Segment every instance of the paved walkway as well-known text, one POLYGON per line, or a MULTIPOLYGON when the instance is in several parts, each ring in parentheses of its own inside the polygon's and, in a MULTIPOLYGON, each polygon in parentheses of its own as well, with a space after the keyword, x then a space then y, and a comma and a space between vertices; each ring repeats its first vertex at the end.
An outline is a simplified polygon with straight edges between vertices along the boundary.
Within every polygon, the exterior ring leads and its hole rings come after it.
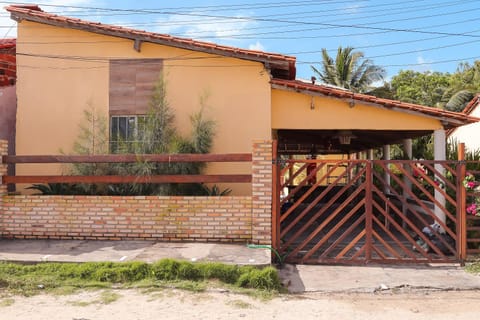
POLYGON ((88 262, 111 261, 115 262, 128 261, 138 261, 153 262, 165 258, 172 258, 193 261, 215 261, 240 265, 269 265, 271 260, 270 249, 257 249, 249 248, 245 245, 198 243, 172 243, 148 241, 102 241, 80 240, 0 240, 0 261, 37 262, 47 261, 54 262, 88 262))
MULTIPOLYGON (((64 262, 111 261, 139 261, 152 262, 164 258, 173 258, 194 261, 214 261, 242 265, 270 265, 271 254, 270 250, 262 248, 254 249, 243 245, 225 244, 189 243, 171 243, 147 241, 93 241, 71 240, 0 240, 0 261, 37 262, 47 261, 64 262)), ((424 267, 412 266, 400 267, 386 266, 330 266, 286 265, 279 269, 282 281, 292 293, 311 292, 370 292, 389 291, 396 292, 406 290, 480 290, 480 275, 473 275, 466 272, 460 267, 456 265, 448 265, 424 267)))

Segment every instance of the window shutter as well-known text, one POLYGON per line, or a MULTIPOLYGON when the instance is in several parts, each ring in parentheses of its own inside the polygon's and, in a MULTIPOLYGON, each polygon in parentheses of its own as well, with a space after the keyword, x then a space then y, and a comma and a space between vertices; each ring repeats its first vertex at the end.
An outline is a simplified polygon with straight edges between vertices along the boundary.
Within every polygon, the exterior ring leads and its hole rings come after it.
POLYGON ((110 115, 127 115, 146 114, 148 110, 149 104, 155 83, 159 78, 162 67, 162 59, 119 59, 110 61, 109 101, 110 115))

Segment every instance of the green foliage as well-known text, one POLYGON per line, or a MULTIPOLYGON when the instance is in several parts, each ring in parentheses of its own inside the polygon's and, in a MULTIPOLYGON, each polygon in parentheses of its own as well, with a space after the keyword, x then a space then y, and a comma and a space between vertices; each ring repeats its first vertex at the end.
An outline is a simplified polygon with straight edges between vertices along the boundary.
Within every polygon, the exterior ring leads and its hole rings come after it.
POLYGON ((363 52, 354 52, 354 48, 350 47, 343 48, 340 46, 337 51, 336 59, 331 58, 326 49, 322 49, 322 64, 320 70, 313 66, 311 67, 315 74, 319 76, 322 82, 348 89, 354 92, 359 92, 364 93, 371 90, 371 84, 377 81, 383 80, 385 74, 385 70, 378 66, 374 65, 372 61, 364 58, 363 52))
MULTIPOLYGON (((154 154, 199 153, 208 153, 211 149, 215 132, 215 122, 205 118, 206 107, 206 97, 200 97, 200 110, 190 117, 192 132, 189 138, 180 137, 174 125, 175 116, 168 102, 166 92, 166 84, 161 76, 155 86, 149 110, 145 120, 144 131, 140 133, 135 144, 125 144, 120 150, 127 153, 154 154)), ((146 176, 153 175, 185 175, 200 174, 205 165, 204 163, 152 163, 140 160, 135 163, 117 165, 116 170, 117 174, 126 175, 146 176)), ((147 194, 166 195, 198 195, 204 193, 201 184, 136 184, 132 185, 118 185, 109 188, 110 194, 128 194, 143 195, 147 194)))
POLYGON ((84 288, 89 286, 106 287, 110 284, 128 284, 140 283, 146 280, 155 281, 195 281, 216 280, 239 287, 267 290, 279 290, 281 286, 276 268, 268 267, 260 269, 249 266, 226 265, 219 263, 193 263, 186 261, 179 261, 171 259, 164 259, 152 264, 141 262, 126 262, 122 263, 104 262, 76 264, 72 263, 43 263, 31 265, 25 265, 10 263, 0 263, 0 288, 15 290, 29 294, 38 292, 40 284, 42 289, 51 290, 60 287, 84 288))
POLYGON ((226 196, 228 195, 233 191, 229 188, 227 188, 223 190, 220 190, 220 189, 216 184, 211 187, 206 186, 208 185, 203 185, 203 188, 207 196, 226 196))
POLYGON ((391 81, 392 88, 395 93, 395 99, 406 102, 419 104, 427 106, 440 107, 444 105, 448 99, 445 95, 450 85, 450 75, 438 72, 426 72, 422 73, 416 71, 408 70, 406 71, 400 71, 398 75, 394 76, 391 81))
POLYGON ((34 184, 26 189, 36 190, 40 192, 39 194, 46 195, 71 195, 82 194, 83 189, 79 188, 77 184, 57 183, 51 183, 47 184, 34 184))
MULTIPOLYGON (((147 154, 207 153, 212 149, 215 132, 215 122, 206 117, 208 95, 200 97, 200 110, 189 117, 192 129, 190 137, 186 138, 179 135, 174 125, 175 115, 168 102, 165 82, 161 76, 154 87, 147 115, 139 123, 139 127, 131 141, 115 141, 112 151, 116 153, 147 154)), ((202 195, 207 192, 201 184, 172 184, 134 183, 132 184, 81 184, 71 185, 63 184, 41 185, 34 185, 32 189, 38 190, 43 194, 71 194, 94 195, 202 195)), ((70 167, 69 174, 82 176, 101 175, 127 175, 138 176, 163 175, 187 175, 200 174, 206 163, 151 163, 140 158, 134 163, 86 163, 74 164, 70 167)), ((90 105, 84 113, 84 122, 80 127, 80 132, 74 144, 73 150, 75 154, 86 155, 109 154, 109 144, 107 119, 96 112, 95 108, 90 105)))

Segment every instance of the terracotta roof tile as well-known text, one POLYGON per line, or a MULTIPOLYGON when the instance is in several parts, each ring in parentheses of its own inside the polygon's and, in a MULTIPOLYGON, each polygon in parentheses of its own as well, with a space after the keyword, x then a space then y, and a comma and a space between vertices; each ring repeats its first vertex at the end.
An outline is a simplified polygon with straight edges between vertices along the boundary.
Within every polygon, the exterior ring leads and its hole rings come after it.
POLYGON ((473 110, 477 107, 480 102, 480 94, 477 94, 465 107, 462 112, 463 113, 469 115, 473 112, 473 110))
POLYGON ((4 49, 15 48, 16 46, 16 39, 14 38, 10 38, 6 39, 0 39, 0 49, 4 49))
POLYGON ((168 35, 143 31, 117 26, 110 25, 87 21, 75 18, 65 17, 52 14, 45 12, 36 5, 11 5, 5 9, 11 13, 12 20, 20 21, 24 20, 82 30, 107 35, 157 43, 197 51, 204 52, 264 63, 272 70, 272 76, 287 79, 295 79, 296 68, 295 67, 296 58, 292 56, 288 56, 274 53, 269 53, 226 46, 200 41, 172 36, 168 35))
POLYGON ((272 79, 271 82, 273 88, 280 89, 287 89, 299 91, 303 91, 315 93, 336 98, 343 98, 352 99, 356 101, 372 103, 387 108, 393 108, 399 111, 418 113, 441 120, 446 128, 452 128, 471 123, 480 121, 480 118, 472 117, 464 113, 453 112, 437 108, 430 107, 393 100, 380 98, 370 95, 355 93, 344 89, 323 85, 310 84, 302 81, 294 80, 272 79))

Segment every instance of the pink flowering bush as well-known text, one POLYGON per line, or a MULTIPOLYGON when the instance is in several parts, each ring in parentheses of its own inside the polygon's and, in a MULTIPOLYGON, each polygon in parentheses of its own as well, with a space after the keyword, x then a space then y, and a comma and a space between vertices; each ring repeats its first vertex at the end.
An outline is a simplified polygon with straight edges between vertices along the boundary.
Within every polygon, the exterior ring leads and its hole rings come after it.
MULTIPOLYGON (((476 180, 475 176, 470 173, 468 173, 463 181, 464 188, 468 191, 474 191, 475 193, 479 193, 480 191, 480 187, 476 180)), ((467 205, 466 212, 471 215, 480 217, 480 196, 476 195, 473 198, 473 202, 467 205)))

